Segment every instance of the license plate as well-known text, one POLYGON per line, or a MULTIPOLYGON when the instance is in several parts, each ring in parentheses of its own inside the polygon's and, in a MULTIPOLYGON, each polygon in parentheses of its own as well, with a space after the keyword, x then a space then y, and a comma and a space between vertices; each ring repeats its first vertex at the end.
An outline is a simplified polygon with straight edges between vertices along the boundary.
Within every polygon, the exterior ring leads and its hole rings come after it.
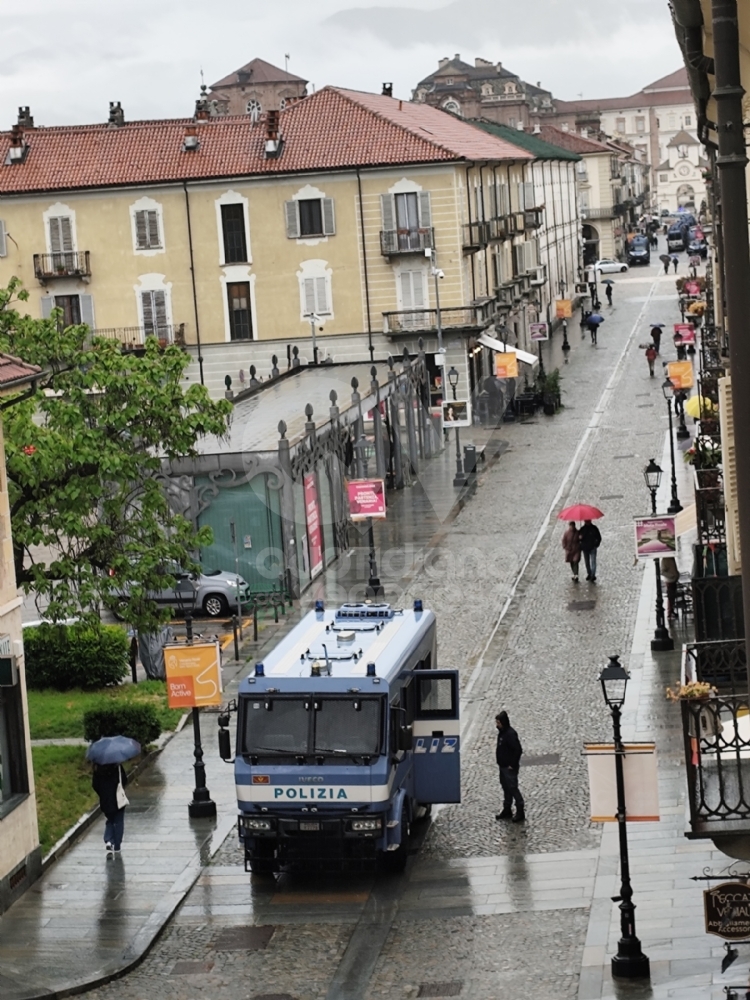
POLYGON ((300 822, 299 827, 300 831, 320 831, 320 822, 300 822))

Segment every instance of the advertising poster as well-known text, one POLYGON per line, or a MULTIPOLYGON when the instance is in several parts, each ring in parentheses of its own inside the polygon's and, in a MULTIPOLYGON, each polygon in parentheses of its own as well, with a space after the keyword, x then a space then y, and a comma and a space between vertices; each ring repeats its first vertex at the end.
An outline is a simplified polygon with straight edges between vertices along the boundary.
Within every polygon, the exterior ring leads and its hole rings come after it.
POLYGON ((197 642, 190 645, 177 644, 164 646, 164 651, 168 702, 169 708, 188 708, 221 705, 222 684, 219 642, 214 642, 197 642))
POLYGON ((385 487, 383 479, 360 479, 347 481, 347 491, 350 515, 352 521, 364 520, 368 518, 381 519, 386 519, 386 508, 385 487))
POLYGON ((444 427, 459 427, 471 425, 471 413, 469 401, 465 400, 444 401, 442 405, 443 421, 444 427))
POLYGON ((667 374, 675 390, 688 389, 693 386, 693 374, 692 363, 689 361, 670 362, 667 366, 667 374))
MULTIPOLYGON (((655 822, 660 820, 658 790, 657 756, 654 743, 624 743, 623 772, 625 788, 626 814, 627 821, 655 822)), ((617 798, 614 744, 584 744, 584 754, 587 759, 589 775, 591 822, 615 822, 617 818, 617 798)))
POLYGON ((556 300, 556 318, 561 319, 572 318, 572 301, 567 299, 556 300))
POLYGON ((636 555, 637 559, 656 559, 675 555, 676 549, 676 532, 674 516, 650 516, 635 517, 635 535, 636 555))
POLYGON ((530 338, 533 342, 549 340, 548 324, 544 322, 543 322, 529 324, 530 338))
POLYGON ((506 353, 495 353, 495 373, 498 378, 515 378, 519 376, 517 356, 515 352, 510 352, 506 353))
POLYGON ((692 324, 677 323, 679 324, 674 324, 674 330, 676 336, 678 334, 683 344, 694 344, 696 340, 696 336, 695 329, 692 324))
POLYGON ((305 511, 310 559, 310 572, 311 578, 315 578, 323 569, 323 554, 320 509, 318 499, 316 478, 314 472, 305 475, 303 480, 305 511))

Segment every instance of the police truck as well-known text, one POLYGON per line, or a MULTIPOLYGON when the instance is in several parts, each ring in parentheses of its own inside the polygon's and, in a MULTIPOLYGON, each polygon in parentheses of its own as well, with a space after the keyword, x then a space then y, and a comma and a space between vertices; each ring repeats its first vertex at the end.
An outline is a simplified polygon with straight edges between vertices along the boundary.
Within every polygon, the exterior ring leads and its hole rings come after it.
POLYGON ((374 602, 351 603, 329 610, 318 600, 314 607, 240 683, 237 706, 236 752, 232 753, 228 711, 219 716, 219 751, 224 760, 234 760, 240 842, 244 849, 246 870, 266 876, 294 863, 343 865, 376 862, 392 872, 404 869, 412 826, 429 815, 432 804, 460 802, 459 671, 437 669, 436 618, 419 600, 409 610, 374 602))

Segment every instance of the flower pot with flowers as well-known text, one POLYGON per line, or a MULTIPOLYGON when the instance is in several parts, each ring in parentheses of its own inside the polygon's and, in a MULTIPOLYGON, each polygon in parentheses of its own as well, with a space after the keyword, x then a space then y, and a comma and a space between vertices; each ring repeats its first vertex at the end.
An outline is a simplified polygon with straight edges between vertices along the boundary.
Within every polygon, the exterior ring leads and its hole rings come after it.
POLYGON ((667 699, 674 702, 681 701, 707 701, 713 695, 717 694, 717 689, 709 683, 693 680, 682 683, 678 683, 673 687, 666 687, 666 695, 667 699))

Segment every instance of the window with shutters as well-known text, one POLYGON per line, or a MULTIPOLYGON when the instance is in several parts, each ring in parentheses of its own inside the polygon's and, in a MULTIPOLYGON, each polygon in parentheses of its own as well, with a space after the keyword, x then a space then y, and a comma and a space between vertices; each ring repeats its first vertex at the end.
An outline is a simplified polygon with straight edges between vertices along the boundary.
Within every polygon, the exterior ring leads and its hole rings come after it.
POLYGON ((252 318, 250 292, 250 282, 227 282, 227 293, 229 317, 230 335, 231 340, 252 340, 252 318))
POLYGON ((430 192, 424 191, 381 194, 381 213, 382 219, 381 246, 384 254, 418 252, 434 247, 434 242, 431 218, 430 192))
POLYGON ((7 241, 6 232, 7 234, 6 226, 4 220, 0 219, 0 257, 5 257, 7 254, 7 241))
POLYGON ((423 310, 428 307, 428 303, 426 291, 426 275, 424 269, 404 270, 399 271, 397 278, 397 293, 399 308, 402 312, 401 323, 402 327, 407 329, 424 327, 424 317, 423 310))
POLYGON ((50 319, 53 309, 61 310, 61 314, 58 318, 58 327, 61 331, 70 326, 81 324, 86 324, 91 330, 95 329, 93 306, 93 297, 88 294, 75 294, 71 295, 47 295, 42 297, 41 302, 42 319, 50 319))
POLYGON ((140 292, 144 335, 160 338, 164 338, 168 336, 167 294, 165 290, 157 289, 140 292))
POLYGON ((719 393, 719 415, 720 421, 724 491, 724 499, 726 511, 726 532, 728 571, 729 575, 741 575, 741 556, 735 438, 734 431, 734 415, 731 388, 731 376, 718 379, 719 393))
POLYGON ((141 210, 135 212, 136 242, 136 248, 141 250, 161 248, 162 244, 159 221, 159 213, 155 210, 141 210))
POLYGON ((285 202, 285 215, 287 234, 288 238, 302 239, 327 237, 335 234, 335 223, 334 204, 332 198, 320 197, 310 198, 302 197, 285 202))
POLYGON ((300 293, 300 319, 307 320, 314 315, 323 318, 333 317, 332 287, 332 272, 325 260, 309 260, 301 263, 300 269, 297 273, 300 293))
POLYGON ((224 253, 224 263, 245 263, 248 259, 244 204, 221 204, 221 216, 224 253))

